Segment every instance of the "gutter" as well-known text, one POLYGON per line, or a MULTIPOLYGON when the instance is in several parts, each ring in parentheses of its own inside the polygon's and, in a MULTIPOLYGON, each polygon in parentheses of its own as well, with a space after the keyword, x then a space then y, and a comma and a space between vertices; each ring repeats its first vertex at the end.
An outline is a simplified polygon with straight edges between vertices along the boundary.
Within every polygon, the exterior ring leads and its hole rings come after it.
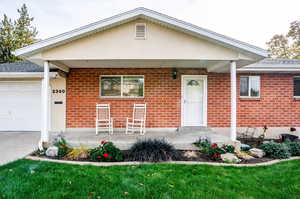
MULTIPOLYGON (((43 72, 0 72, 0 78, 3 79, 7 79, 14 78, 18 79, 19 78, 23 79, 30 78, 38 78, 43 79, 43 72)), ((58 78, 60 76, 59 73, 55 72, 50 72, 50 78, 58 78)))

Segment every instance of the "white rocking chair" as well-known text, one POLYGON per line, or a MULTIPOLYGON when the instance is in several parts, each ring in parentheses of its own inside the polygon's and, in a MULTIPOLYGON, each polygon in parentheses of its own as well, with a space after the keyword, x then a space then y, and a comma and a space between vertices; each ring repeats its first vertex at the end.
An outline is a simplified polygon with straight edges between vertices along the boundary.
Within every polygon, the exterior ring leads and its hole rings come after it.
POLYGON ((109 134, 113 134, 113 118, 110 117, 110 104, 96 104, 96 133, 97 135, 99 131, 108 131, 109 134))
POLYGON ((146 131, 145 127, 146 125, 146 104, 134 104, 133 111, 133 117, 131 118, 127 118, 126 123, 126 134, 132 134, 136 131, 140 132, 140 135, 144 135, 146 131))

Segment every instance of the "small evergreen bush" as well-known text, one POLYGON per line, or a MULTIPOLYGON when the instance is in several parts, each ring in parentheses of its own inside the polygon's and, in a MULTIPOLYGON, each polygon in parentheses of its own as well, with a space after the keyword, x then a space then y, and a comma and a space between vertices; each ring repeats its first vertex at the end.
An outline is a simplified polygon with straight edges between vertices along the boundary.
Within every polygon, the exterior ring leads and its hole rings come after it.
POLYGON ((286 146, 287 144, 289 148, 289 152, 290 152, 292 156, 300 156, 300 142, 286 142, 286 146))
POLYGON ((288 145, 284 143, 276 143, 272 141, 261 145, 261 147, 260 148, 265 152, 267 156, 277 159, 285 159, 290 157, 291 155, 290 150, 288 145))
POLYGON ((155 162, 166 161, 175 160, 179 158, 179 154, 175 148, 170 144, 164 140, 162 139, 149 139, 145 140, 139 140, 130 148, 129 153, 129 159, 133 161, 144 161, 155 162))

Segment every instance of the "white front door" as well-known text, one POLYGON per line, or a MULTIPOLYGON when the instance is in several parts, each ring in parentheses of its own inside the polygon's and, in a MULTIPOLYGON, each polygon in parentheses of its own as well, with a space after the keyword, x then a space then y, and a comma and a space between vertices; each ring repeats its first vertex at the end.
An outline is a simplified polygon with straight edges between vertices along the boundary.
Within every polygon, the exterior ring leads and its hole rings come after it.
POLYGON ((206 113, 207 107, 206 109, 207 103, 207 76, 199 75, 186 75, 182 76, 182 126, 206 126, 206 113))

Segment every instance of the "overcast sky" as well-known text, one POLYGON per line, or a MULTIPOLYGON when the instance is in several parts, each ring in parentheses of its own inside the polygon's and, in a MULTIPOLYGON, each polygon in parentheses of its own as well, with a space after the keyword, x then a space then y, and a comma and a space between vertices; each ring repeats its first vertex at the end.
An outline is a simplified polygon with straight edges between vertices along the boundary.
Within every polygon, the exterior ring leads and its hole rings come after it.
POLYGON ((113 15, 139 7, 145 7, 197 25, 251 44, 266 48, 266 42, 275 34, 286 33, 289 27, 289 23, 300 18, 300 0, 0 0, 0 11, 1 19, 4 13, 13 18, 17 17, 17 10, 24 2, 28 6, 30 14, 34 17, 34 24, 37 28, 39 32, 38 37, 44 39, 102 19, 113 15))

